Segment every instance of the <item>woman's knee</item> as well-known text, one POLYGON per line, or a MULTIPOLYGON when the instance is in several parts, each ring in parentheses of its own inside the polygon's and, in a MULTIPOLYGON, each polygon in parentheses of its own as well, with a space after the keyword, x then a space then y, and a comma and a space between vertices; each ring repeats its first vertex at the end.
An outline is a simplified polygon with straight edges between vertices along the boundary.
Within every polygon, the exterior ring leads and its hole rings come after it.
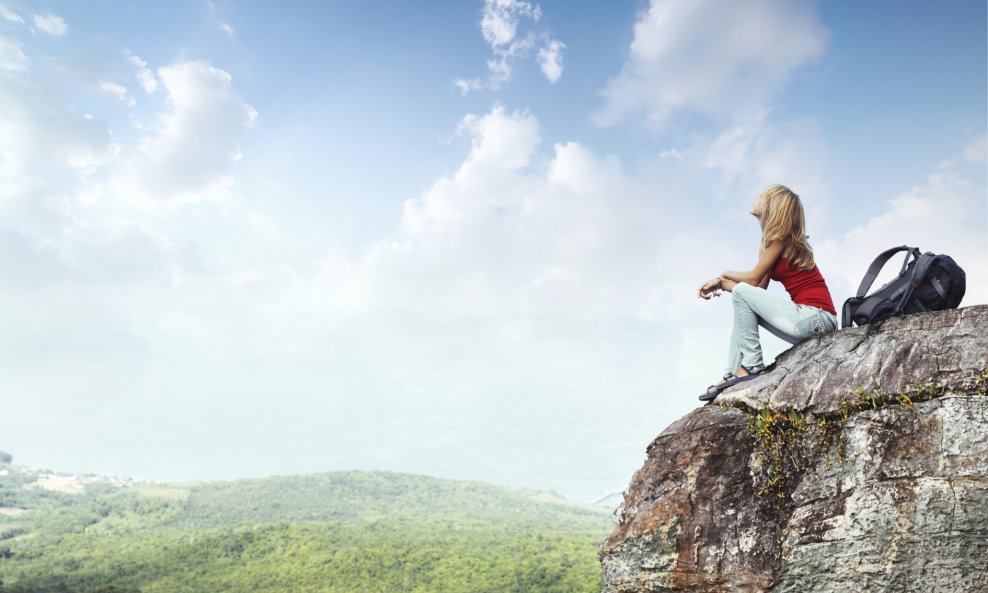
POLYGON ((753 287, 745 283, 737 283, 732 290, 732 300, 735 302, 747 302, 747 297, 751 295, 749 292, 753 287))

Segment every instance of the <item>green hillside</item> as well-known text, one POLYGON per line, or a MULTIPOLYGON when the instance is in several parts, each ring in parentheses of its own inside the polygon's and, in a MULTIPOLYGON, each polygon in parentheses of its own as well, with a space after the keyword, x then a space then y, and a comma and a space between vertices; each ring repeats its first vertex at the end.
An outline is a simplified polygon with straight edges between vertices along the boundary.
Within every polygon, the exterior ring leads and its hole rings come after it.
POLYGON ((278 520, 351 522, 386 518, 416 520, 428 518, 436 520, 460 519, 502 523, 586 527, 608 525, 608 511, 595 507, 575 505, 557 496, 529 491, 511 490, 483 483, 445 480, 430 477, 378 472, 342 472, 207 484, 190 488, 187 508, 176 521, 188 521, 198 525, 225 525, 240 519, 270 521, 278 520))
POLYGON ((129 484, 94 478, 45 480, 41 473, 6 466, 0 478, 0 593, 45 592, 97 593, 272 592, 363 592, 599 592, 601 584, 595 550, 612 527, 608 510, 571 503, 551 494, 502 488, 486 484, 380 472, 346 472, 198 484, 129 484))

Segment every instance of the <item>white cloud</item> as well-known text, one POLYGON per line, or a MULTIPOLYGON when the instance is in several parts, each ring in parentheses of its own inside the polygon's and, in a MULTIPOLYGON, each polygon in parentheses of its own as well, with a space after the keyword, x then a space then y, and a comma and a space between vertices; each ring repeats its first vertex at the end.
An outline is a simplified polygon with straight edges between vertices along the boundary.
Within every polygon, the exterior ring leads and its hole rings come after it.
POLYGON ((659 127, 677 110, 697 112, 720 120, 759 112, 792 72, 822 56, 828 44, 828 32, 820 22, 812 4, 795 0, 762 0, 740 3, 727 0, 652 0, 648 10, 637 21, 628 59, 620 75, 611 81, 604 90, 605 106, 593 116, 598 125, 612 125, 641 115, 651 126, 659 127))
POLYGON ((128 95, 127 89, 121 85, 110 82, 102 82, 100 85, 100 90, 116 96, 120 101, 125 103, 129 106, 134 106, 136 103, 134 99, 128 95))
MULTIPOLYGON (((844 299, 853 295, 873 258, 887 249, 905 244, 936 253, 950 255, 967 273, 967 292, 962 305, 988 304, 988 234, 986 230, 988 207, 984 197, 988 192, 988 188, 974 183, 960 173, 955 164, 946 161, 935 169, 924 186, 913 188, 887 201, 883 213, 872 216, 840 237, 822 242, 817 247, 820 260, 828 262, 827 278, 833 278, 835 304, 840 307, 844 299)), ((872 288, 876 288, 896 274, 903 256, 897 256, 894 262, 889 262, 872 288)))
POLYGON ((162 199, 173 204, 227 199, 231 182, 229 174, 239 155, 238 144, 243 132, 256 120, 257 112, 243 100, 232 84, 231 75, 203 61, 182 63, 158 69, 158 76, 167 94, 168 111, 161 116, 153 134, 141 140, 141 155, 134 163, 133 175, 120 183, 141 188, 139 193, 154 199, 162 199))
POLYGON ((484 11, 480 26, 485 40, 494 48, 509 46, 516 39, 519 20, 524 17, 537 22, 542 14, 539 6, 522 0, 485 0, 484 11))
POLYGON ((0 4, 0 16, 6 20, 17 23, 21 24, 25 23, 24 19, 20 16, 12 11, 4 5, 0 4))
MULTIPOLYGON (((234 196, 233 164, 240 158, 239 139, 258 115, 234 89, 230 75, 204 62, 189 62, 160 69, 160 76, 167 94, 161 114, 149 128, 121 129, 124 138, 136 131, 150 132, 136 145, 119 146, 105 121, 62 102, 69 96, 15 74, 0 77, 0 189, 0 210, 17 223, 15 238, 24 235, 24 241, 10 239, 12 252, 38 254, 28 262, 50 252, 59 264, 38 267, 70 275, 72 281, 101 285, 126 285, 128 291, 139 291, 145 281, 168 282, 187 275, 189 268, 182 255, 180 242, 169 241, 182 206, 196 203, 195 218, 216 220, 215 228, 230 228, 239 241, 270 241, 278 236, 278 226, 234 196)), ((133 99, 125 86, 105 80, 96 87, 132 106, 133 99)), ((127 54, 127 61, 143 70, 147 65, 138 57, 127 54)), ((76 82, 88 91, 91 82, 83 79, 76 82)), ((138 125, 122 117, 118 125, 138 125)), ((4 289, 17 292, 16 282, 4 289)))
POLYGON ((221 31, 226 34, 228 38, 233 39, 235 32, 232 26, 225 22, 220 22, 218 26, 221 31))
POLYGON ((5 180, 0 186, 0 201, 27 199, 50 180, 65 177, 76 180, 115 158, 116 150, 111 133, 103 122, 75 111, 62 103, 47 89, 20 80, 15 76, 0 77, 0 176, 5 180))
POLYGON ((982 134, 977 138, 964 150, 964 159, 969 163, 979 165, 983 165, 988 163, 988 135, 982 134))
POLYGON ((458 132, 472 135, 472 150, 454 178, 441 180, 421 198, 405 202, 401 226, 404 235, 413 237, 456 230, 474 216, 486 217, 488 208, 509 208, 510 195, 498 195, 498 188, 504 188, 506 180, 528 165, 529 160, 539 141, 537 123, 533 116, 522 114, 507 114, 502 107, 496 107, 486 116, 471 115, 463 119, 458 132), (463 187, 490 187, 490 191, 464 195, 458 190, 463 187))
POLYGON ((684 158, 682 153, 678 150, 674 148, 670 149, 661 150, 659 154, 660 159, 667 160, 672 160, 681 162, 684 158))
POLYGON ((319 301, 345 309, 370 310, 393 307, 439 317, 519 312, 535 314, 632 315, 646 308, 654 291, 648 287, 660 280, 665 287, 672 278, 656 274, 676 219, 669 215, 680 208, 627 175, 616 157, 599 157, 580 143, 555 144, 548 162, 537 154, 540 143, 538 121, 530 114, 495 107, 488 114, 467 116, 459 129, 471 138, 471 150, 455 174, 438 179, 421 197, 405 202, 398 239, 380 241, 365 256, 353 261, 335 253, 325 264, 327 294, 319 301))
POLYGON ((59 16, 52 13, 45 15, 34 15, 33 20, 34 26, 49 35, 56 37, 62 36, 67 32, 68 28, 63 19, 59 16))
POLYGON ((542 14, 539 5, 521 0, 485 0, 483 15, 480 25, 482 34, 494 56, 487 61, 488 76, 485 82, 478 79, 457 79, 453 82, 463 95, 485 88, 497 90, 512 78, 514 62, 530 55, 532 49, 539 45, 537 60, 546 78, 551 82, 556 82, 562 76, 562 50, 565 46, 560 42, 550 38, 546 29, 522 26, 527 23, 538 23, 542 14), (519 31, 520 27, 526 29, 522 35, 519 31))
MULTIPOLYGON (((193 216, 198 220, 213 220, 213 233, 229 232, 233 237, 227 244, 271 241, 278 236, 278 226, 234 195, 233 164, 240 158, 239 139, 258 114, 241 99, 228 74, 204 62, 191 62, 160 69, 166 95, 161 114, 145 129, 124 116, 115 120, 124 139, 142 131, 148 134, 140 143, 117 144, 106 120, 77 110, 72 104, 63 102, 76 95, 58 92, 17 73, 0 77, 0 192, 0 221, 14 221, 7 247, 25 261, 35 262, 40 275, 44 270, 75 283, 121 288, 134 299, 147 283, 168 283, 187 276, 195 266, 185 260, 183 242, 168 239, 177 232, 181 237, 188 225, 180 221, 182 206, 195 204, 193 216)), ((131 106, 134 101, 125 86, 105 80, 95 86, 131 106)), ((1 293, 17 294, 20 285, 47 286, 40 277, 29 276, 3 284, 1 293)), ((143 70, 147 64, 128 53, 127 61, 143 70)), ((67 78, 89 91, 90 80, 67 78)))
POLYGON ((550 83, 556 83, 561 78, 563 70, 562 59, 562 50, 566 46, 562 43, 555 40, 551 40, 546 47, 540 49, 537 55, 537 59, 544 75, 550 83))
POLYGON ((0 36, 0 71, 13 71, 22 70, 26 68, 28 64, 28 60, 19 41, 12 39, 0 36))
POLYGON ((474 79, 458 79, 454 80, 454 84, 461 93, 464 96, 473 91, 484 89, 484 83, 479 79, 474 79))
POLYGON ((125 54, 130 63, 137 67, 138 71, 138 79, 143 89, 148 93, 154 93, 158 88, 158 80, 147 66, 147 63, 139 57, 127 51, 125 54))

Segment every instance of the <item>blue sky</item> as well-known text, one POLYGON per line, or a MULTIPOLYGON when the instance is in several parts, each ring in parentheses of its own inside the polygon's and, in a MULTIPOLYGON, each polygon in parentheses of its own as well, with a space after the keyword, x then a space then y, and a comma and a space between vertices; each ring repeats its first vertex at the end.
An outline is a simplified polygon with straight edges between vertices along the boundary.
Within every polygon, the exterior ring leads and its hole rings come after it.
MULTIPOLYGON (((449 2, 297 2, 49 3, 0 0, 0 368, 0 447, 30 466, 157 479, 218 479, 344 469, 384 469, 548 489, 585 501, 625 486, 653 436, 697 404, 695 396, 720 375, 729 329, 728 306, 695 299, 698 282, 725 269, 749 268, 757 251, 758 229, 746 210, 767 183, 787 183, 804 198, 812 245, 838 305, 850 295, 874 254, 902 242, 953 256, 969 272, 966 305, 988 302, 988 199, 986 195, 986 9, 984 3, 663 0, 593 3, 504 0, 449 2)), ((784 345, 765 340, 773 355, 784 345)))

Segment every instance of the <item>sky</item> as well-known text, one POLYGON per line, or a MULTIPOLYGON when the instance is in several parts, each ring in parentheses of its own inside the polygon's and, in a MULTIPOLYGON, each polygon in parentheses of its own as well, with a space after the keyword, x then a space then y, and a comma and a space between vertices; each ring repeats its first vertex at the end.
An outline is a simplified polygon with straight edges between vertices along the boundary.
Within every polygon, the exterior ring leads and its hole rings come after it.
MULTIPOLYGON (((724 271, 751 269, 757 257, 759 228, 747 210, 763 186, 785 183, 803 198, 811 244, 838 307, 851 296, 875 254, 903 243, 952 256, 968 273, 964 306, 988 303, 988 57, 985 2, 726 0, 351 2, 35 2, 0 0, 0 448, 31 467, 158 480, 214 480, 354 469, 397 471, 552 491, 585 502, 625 488, 654 436, 700 403, 695 398, 723 373, 730 327, 730 301, 696 299, 699 283, 724 271)), ((769 359, 787 345, 765 338, 769 359)))

